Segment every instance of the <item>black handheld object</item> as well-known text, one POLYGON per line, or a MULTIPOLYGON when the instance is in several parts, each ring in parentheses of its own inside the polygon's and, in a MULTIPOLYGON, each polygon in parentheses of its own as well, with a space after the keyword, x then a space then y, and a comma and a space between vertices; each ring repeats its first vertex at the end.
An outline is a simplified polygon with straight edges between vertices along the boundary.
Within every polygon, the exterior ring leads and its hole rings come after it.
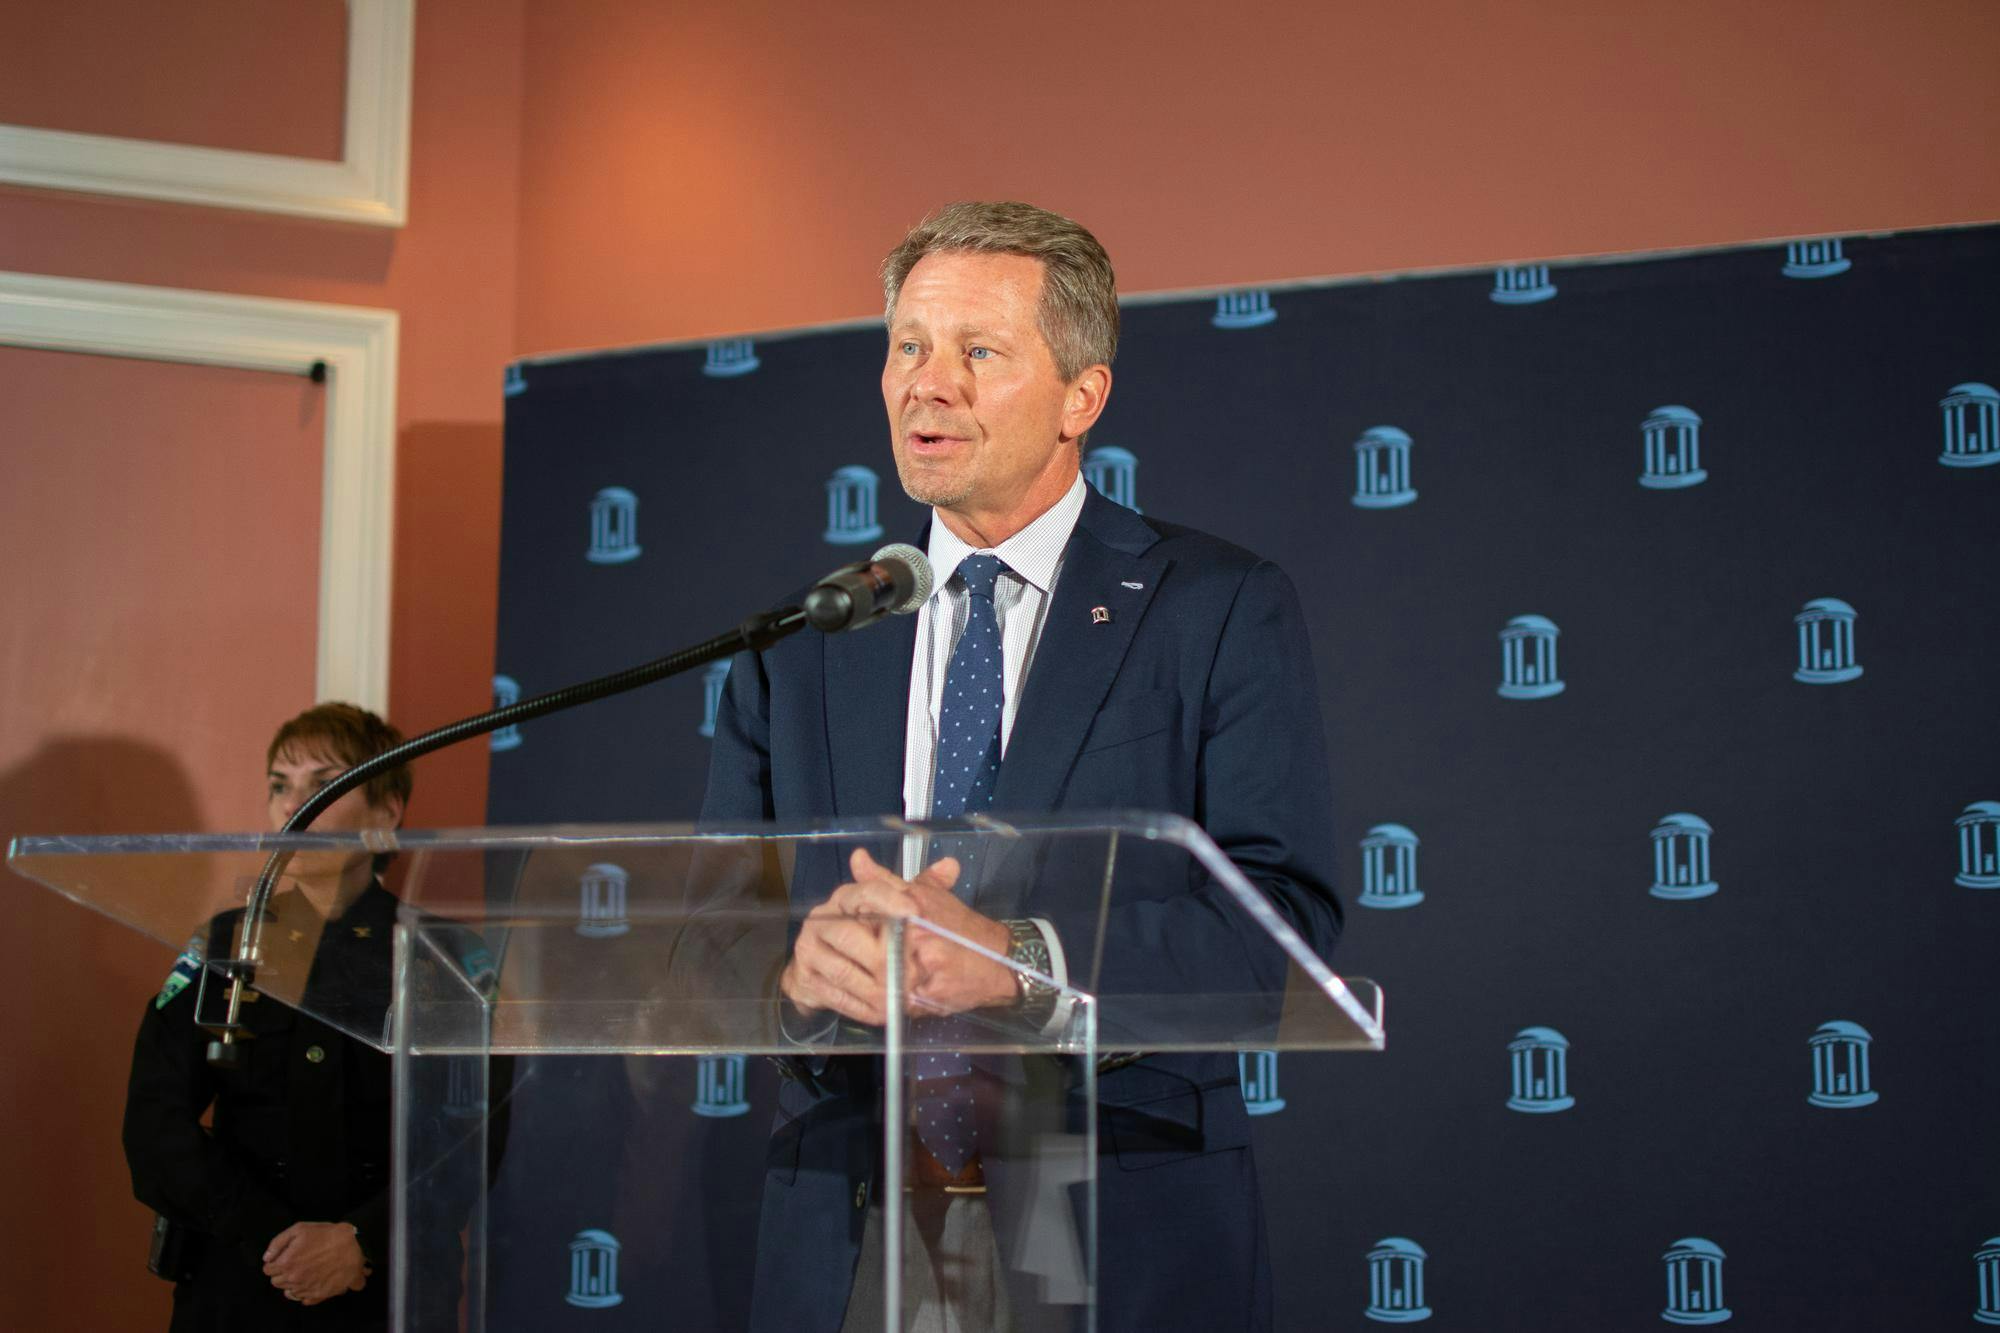
POLYGON ((908 544, 896 544, 880 548, 869 561, 847 565, 821 579, 803 601, 808 622, 821 632, 832 633, 861 628, 891 614, 903 614, 916 610, 928 599, 934 585, 934 575, 923 552, 908 544))
POLYGON ((199 1238, 190 1228, 163 1215, 155 1213, 147 1265, 149 1273, 168 1281, 179 1282, 191 1279, 197 1266, 199 1238))

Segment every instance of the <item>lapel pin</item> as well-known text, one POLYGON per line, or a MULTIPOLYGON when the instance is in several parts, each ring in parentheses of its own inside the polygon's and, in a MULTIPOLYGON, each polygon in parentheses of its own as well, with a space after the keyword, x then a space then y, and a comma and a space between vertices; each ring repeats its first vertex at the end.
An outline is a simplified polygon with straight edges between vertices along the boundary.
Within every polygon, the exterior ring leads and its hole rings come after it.
POLYGON ((1141 590, 1144 586, 1143 582, 1129 581, 1122 581, 1121 586, 1128 589, 1135 590, 1141 590))
POLYGON ((1107 624, 1111 622, 1111 612, 1106 606, 1097 606, 1092 608, 1091 614, 1092 624, 1107 624))

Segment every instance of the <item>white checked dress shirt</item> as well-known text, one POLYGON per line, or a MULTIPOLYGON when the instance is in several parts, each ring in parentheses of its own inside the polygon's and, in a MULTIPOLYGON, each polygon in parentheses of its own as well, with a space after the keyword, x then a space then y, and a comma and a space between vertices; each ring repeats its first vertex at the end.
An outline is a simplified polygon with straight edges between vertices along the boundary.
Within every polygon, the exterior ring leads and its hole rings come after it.
MULTIPOLYGON (((1002 641, 1003 707, 1000 728, 1002 769, 1019 703, 1062 566, 1064 553, 1084 505, 1086 484, 1080 473, 1062 498, 1022 530, 988 551, 1007 566, 996 582, 994 604, 1002 641)), ((907 713, 904 794, 904 816, 914 821, 930 817, 942 694, 952 654, 966 623, 969 599, 961 582, 953 579, 961 560, 979 550, 957 537, 934 511, 927 553, 937 580, 932 595, 919 610, 907 713)), ((1047 922, 1035 920, 1049 946, 1054 980, 1067 981, 1062 945, 1047 922)), ((907 879, 922 869, 923 839, 910 839, 905 843, 903 872, 907 879)))

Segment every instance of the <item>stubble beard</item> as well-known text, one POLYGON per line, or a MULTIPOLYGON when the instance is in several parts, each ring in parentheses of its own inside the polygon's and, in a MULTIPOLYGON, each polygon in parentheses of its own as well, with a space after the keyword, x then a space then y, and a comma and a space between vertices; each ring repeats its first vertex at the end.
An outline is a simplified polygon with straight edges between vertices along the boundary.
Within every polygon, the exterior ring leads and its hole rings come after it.
POLYGON ((907 496, 918 503, 936 508, 953 509, 969 500, 975 488, 970 469, 952 472, 931 469, 916 461, 898 455, 896 462, 900 482, 907 496))

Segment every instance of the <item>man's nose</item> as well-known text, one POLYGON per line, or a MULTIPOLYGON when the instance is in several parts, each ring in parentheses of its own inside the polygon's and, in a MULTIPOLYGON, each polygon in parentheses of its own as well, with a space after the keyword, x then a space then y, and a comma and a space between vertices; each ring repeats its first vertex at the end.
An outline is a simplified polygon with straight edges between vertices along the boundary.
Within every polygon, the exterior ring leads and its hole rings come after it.
POLYGON ((957 402, 963 400, 970 372, 961 359, 939 349, 925 357, 912 376, 909 391, 913 398, 927 402, 957 402))

